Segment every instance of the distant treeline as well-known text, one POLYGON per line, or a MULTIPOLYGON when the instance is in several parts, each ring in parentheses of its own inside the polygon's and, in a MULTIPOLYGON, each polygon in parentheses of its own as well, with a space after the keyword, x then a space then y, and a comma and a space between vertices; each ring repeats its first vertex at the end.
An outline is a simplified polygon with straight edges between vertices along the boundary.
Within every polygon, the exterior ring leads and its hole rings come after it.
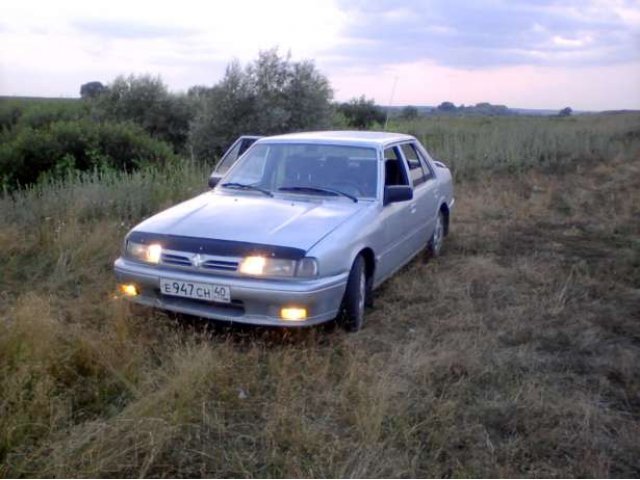
POLYGON ((497 105, 486 102, 478 103, 474 105, 461 105, 457 106, 452 102, 446 101, 436 106, 425 106, 383 107, 384 110, 389 112, 389 117, 410 120, 423 116, 453 115, 462 116, 496 116, 535 115, 542 115, 569 116, 574 112, 570 107, 566 107, 559 111, 543 110, 512 109, 504 105, 497 105))

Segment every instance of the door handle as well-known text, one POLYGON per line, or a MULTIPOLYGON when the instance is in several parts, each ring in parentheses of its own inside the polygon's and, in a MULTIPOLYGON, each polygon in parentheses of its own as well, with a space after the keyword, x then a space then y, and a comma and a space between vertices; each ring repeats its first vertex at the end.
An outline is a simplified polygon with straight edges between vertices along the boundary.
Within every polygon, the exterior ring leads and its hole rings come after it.
POLYGON ((410 204, 410 211, 412 214, 416 212, 417 208, 415 203, 411 203, 413 204, 410 204))

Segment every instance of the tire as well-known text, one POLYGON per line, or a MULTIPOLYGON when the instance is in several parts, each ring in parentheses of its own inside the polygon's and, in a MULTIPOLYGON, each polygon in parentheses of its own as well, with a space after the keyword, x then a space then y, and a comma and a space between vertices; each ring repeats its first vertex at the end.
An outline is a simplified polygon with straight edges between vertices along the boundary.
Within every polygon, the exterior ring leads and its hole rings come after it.
POLYGON ((444 216, 441 210, 438 214, 435 227, 427 246, 427 258, 433 258, 439 256, 441 252, 444 240, 444 216))
POLYGON ((366 275, 364 258, 359 254, 354 262, 349 275, 346 289, 342 304, 342 323, 344 328, 348 331, 355 332, 362 328, 364 321, 364 315, 368 286, 366 275))

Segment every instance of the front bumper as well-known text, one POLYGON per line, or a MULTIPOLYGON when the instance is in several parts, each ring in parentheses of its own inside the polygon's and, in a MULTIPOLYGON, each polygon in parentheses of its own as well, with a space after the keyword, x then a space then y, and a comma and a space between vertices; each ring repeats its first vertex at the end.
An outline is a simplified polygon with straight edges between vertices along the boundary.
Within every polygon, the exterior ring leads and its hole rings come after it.
POLYGON ((128 299, 136 303, 165 310, 213 319, 258 325, 291 327, 315 325, 335 318, 338 314, 347 283, 348 272, 334 276, 315 279, 292 279, 282 280, 247 278, 207 274, 180 270, 159 266, 146 265, 120 257, 115 261, 114 268, 116 277, 119 283, 130 283, 135 285, 139 294, 128 299), (181 281, 229 285, 231 294, 231 303, 221 303, 196 300, 160 294, 160 277, 181 281), (284 320, 280 318, 280 309, 286 306, 306 307, 308 313, 306 320, 296 321, 284 320))

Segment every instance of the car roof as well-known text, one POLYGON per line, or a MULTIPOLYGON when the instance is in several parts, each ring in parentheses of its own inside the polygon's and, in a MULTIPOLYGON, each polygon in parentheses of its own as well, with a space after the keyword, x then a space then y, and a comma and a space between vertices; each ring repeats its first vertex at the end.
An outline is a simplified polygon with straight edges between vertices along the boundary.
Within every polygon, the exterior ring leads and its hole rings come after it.
POLYGON ((415 140, 415 138, 409 135, 398 133, 374 131, 316 131, 312 132, 304 132, 264 137, 257 141, 261 143, 308 143, 331 144, 377 147, 383 147, 389 144, 401 141, 415 140))

